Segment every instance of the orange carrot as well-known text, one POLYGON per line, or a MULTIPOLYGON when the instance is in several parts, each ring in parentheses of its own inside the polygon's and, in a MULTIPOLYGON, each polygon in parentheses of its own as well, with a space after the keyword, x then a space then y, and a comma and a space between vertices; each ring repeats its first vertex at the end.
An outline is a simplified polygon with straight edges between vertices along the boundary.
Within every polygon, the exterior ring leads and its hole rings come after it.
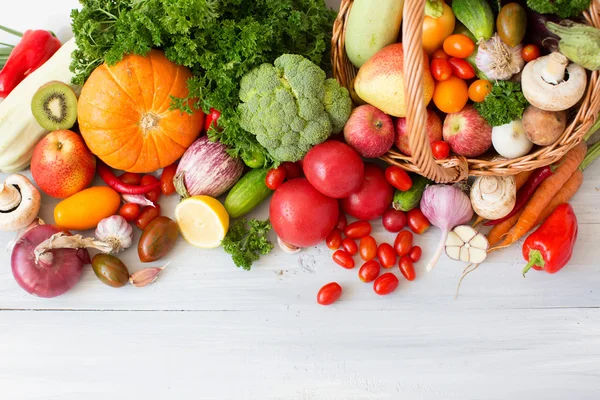
POLYGON ((516 189, 517 191, 526 183, 530 176, 534 171, 535 170, 529 170, 531 171, 526 171, 518 173, 515 177, 516 185, 516 189))
POLYGON ((576 193, 583 184, 583 174, 581 170, 577 169, 571 176, 565 184, 553 198, 539 216, 536 222, 535 226, 541 224, 555 209, 559 205, 564 203, 568 203, 570 200, 576 193))
POLYGON ((503 238, 505 234, 509 232, 512 227, 516 224, 523 210, 521 210, 508 219, 502 222, 495 225, 489 232, 487 236, 490 246, 494 246, 500 242, 503 238))

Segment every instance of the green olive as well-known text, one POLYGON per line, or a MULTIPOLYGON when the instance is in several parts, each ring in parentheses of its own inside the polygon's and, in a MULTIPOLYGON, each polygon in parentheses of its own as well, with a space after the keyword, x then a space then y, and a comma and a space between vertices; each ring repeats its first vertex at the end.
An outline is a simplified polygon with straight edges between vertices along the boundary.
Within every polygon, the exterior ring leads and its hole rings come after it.
POLYGON ((96 254, 92 260, 92 268, 99 279, 105 284, 116 288, 125 286, 129 279, 129 273, 127 268, 121 260, 114 256, 107 254, 96 254))

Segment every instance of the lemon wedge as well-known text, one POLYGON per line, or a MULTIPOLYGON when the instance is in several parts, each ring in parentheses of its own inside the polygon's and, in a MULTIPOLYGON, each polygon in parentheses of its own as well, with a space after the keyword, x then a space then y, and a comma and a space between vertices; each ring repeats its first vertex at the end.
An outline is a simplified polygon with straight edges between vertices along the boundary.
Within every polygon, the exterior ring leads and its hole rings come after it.
POLYGON ((229 216, 224 206, 216 199, 209 196, 200 195, 190 197, 183 200, 175 207, 175 218, 181 233, 185 240, 192 245, 201 248, 207 249, 219 247, 227 232, 229 227, 229 216))

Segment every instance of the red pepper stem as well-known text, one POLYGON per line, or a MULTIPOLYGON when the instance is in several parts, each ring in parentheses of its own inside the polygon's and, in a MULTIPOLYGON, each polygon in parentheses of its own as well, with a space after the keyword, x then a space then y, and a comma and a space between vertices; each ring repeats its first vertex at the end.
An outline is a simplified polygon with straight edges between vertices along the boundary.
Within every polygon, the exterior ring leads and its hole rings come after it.
POLYGON ((529 262, 524 268, 522 272, 523 273, 523 277, 525 277, 525 275, 533 266, 537 266, 543 269, 545 262, 541 253, 539 250, 535 250, 531 249, 529 253, 529 262))
POLYGON ((23 35, 23 33, 12 29, 4 26, 0 25, 0 30, 2 30, 15 36, 22 37, 23 35))

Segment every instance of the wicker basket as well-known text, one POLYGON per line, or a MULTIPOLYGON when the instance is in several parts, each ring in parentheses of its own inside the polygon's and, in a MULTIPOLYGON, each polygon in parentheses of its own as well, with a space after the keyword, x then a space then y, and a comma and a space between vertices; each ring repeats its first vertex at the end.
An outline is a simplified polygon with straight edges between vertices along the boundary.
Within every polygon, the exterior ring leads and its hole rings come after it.
MULTIPOLYGON (((408 157, 393 149, 381 158, 390 164, 397 165, 409 171, 415 172, 441 183, 464 180, 469 175, 511 175, 545 166, 557 161, 569 150, 577 144, 593 125, 600 109, 600 94, 599 71, 590 74, 586 93, 580 104, 580 109, 572 112, 570 122, 565 131, 554 144, 540 148, 526 156, 510 160, 470 159, 454 155, 450 159, 438 161, 433 158, 425 130, 426 118, 426 108, 422 101, 407 101, 407 128, 410 133, 409 143, 413 157, 408 157)), ((402 27, 402 41, 404 46, 405 98, 410 99, 422 99, 422 76, 423 72, 422 29, 425 0, 405 0, 402 27)), ((332 48, 331 54, 334 77, 344 86, 349 88, 352 80, 356 75, 357 71, 345 54, 345 25, 354 0, 342 0, 339 13, 333 27, 332 48)), ((600 0, 592 0, 590 8, 584 15, 587 22, 596 27, 600 27, 600 0)))

